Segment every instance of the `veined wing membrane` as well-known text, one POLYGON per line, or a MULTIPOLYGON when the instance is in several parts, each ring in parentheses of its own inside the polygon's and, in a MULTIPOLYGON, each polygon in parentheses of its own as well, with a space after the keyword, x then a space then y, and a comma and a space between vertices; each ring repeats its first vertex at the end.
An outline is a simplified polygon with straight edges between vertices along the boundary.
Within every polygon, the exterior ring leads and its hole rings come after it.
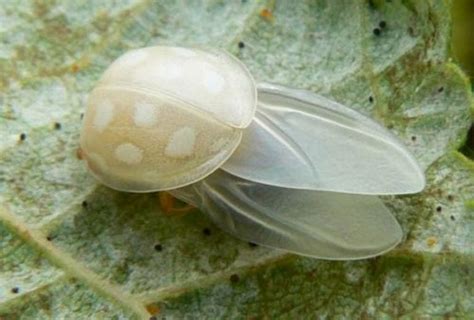
POLYGON ((170 191, 175 196, 200 208, 211 217, 214 222, 227 232, 241 239, 262 245, 316 258, 338 260, 360 259, 379 255, 389 250, 399 243, 402 237, 402 231, 398 223, 379 199, 374 196, 356 195, 317 191, 289 189, 264 185, 242 179, 219 169, 206 179, 187 187, 170 191))
POLYGON ((424 174, 411 154, 389 131, 372 120, 351 109, 325 98, 307 91, 291 89, 279 85, 261 84, 258 89, 258 103, 256 115, 250 126, 244 130, 242 142, 231 157, 221 168, 226 171, 242 178, 260 183, 288 188, 330 191, 359 194, 405 194, 421 191, 425 184, 424 174))

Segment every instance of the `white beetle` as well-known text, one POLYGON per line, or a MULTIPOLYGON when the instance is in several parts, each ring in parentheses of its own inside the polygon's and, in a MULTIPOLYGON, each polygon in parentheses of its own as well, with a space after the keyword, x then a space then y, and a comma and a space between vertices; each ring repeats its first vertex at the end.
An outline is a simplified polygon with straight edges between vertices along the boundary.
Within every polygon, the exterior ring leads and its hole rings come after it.
POLYGON ((131 192, 149 192, 167 190, 176 197, 203 210, 223 229, 241 239, 307 256, 328 259, 361 259, 384 253, 399 243, 402 237, 402 230, 393 216, 375 195, 416 193, 424 189, 425 181, 423 172, 407 149, 387 130, 372 120, 342 105, 310 92, 264 83, 257 86, 247 68, 237 59, 223 51, 157 46, 130 51, 119 58, 107 69, 90 96, 81 135, 81 150, 91 172, 98 180, 114 189, 131 192))

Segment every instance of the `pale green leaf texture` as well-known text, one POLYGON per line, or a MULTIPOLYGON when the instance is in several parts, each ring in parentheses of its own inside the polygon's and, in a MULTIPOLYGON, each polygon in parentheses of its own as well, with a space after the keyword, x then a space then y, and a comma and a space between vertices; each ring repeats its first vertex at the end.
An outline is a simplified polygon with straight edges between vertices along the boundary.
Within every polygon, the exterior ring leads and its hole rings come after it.
POLYGON ((450 22, 448 1, 377 1, 175 1, 118 0, 114 1, 62 1, 4 0, 0 9, 0 319, 92 319, 179 318, 221 318, 244 319, 275 318, 438 318, 449 317, 468 318, 474 316, 474 163, 456 151, 462 145, 471 122, 472 100, 466 78, 448 58, 450 22), (75 155, 86 96, 108 64, 127 49, 157 44, 202 45, 226 48, 245 62, 257 79, 308 89, 323 94, 376 118, 401 137, 427 170, 428 186, 420 195, 383 198, 402 225, 406 240, 393 251, 381 257, 357 262, 330 262, 298 257, 251 245, 220 232, 201 212, 178 217, 161 214, 156 194, 137 195, 115 192, 94 182, 75 155), (378 36, 373 33, 380 21, 387 23, 378 36))

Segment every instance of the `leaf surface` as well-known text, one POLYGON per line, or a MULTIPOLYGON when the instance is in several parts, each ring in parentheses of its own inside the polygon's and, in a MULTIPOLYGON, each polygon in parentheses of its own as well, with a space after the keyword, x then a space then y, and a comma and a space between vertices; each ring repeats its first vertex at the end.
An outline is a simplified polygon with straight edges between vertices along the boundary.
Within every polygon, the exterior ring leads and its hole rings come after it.
POLYGON ((139 0, 100 2, 6 0, 0 10, 0 319, 89 319, 97 318, 126 319, 157 317, 176 318, 290 318, 297 316, 389 318, 394 317, 467 317, 474 313, 472 286, 469 281, 473 278, 474 164, 457 152, 472 121, 472 98, 466 78, 448 58, 450 22, 448 1, 252 1, 158 2, 139 0), (371 116, 397 134, 427 170, 428 186, 420 195, 383 198, 402 225, 406 240, 395 250, 379 258, 355 262, 328 262, 288 255, 274 250, 250 246, 219 231, 201 212, 173 218, 160 212, 156 195, 121 194, 96 184, 75 156, 85 98, 107 65, 125 50, 157 44, 202 45, 225 48, 237 55, 260 81, 274 82, 317 92, 371 116), (382 20, 387 23, 378 36, 373 33, 382 20))

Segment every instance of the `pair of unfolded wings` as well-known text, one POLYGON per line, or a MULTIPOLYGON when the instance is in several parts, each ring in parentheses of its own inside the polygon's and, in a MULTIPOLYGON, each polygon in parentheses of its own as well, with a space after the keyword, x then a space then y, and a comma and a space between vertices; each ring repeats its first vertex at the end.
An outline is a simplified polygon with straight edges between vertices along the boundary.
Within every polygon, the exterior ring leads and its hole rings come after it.
POLYGON ((200 208, 209 215, 214 222, 226 231, 241 239, 307 256, 328 259, 361 259, 384 253, 399 243, 403 234, 399 224, 376 195, 414 193, 423 190, 425 182, 424 174, 411 154, 390 132, 372 120, 340 104, 309 92, 270 84, 260 84, 258 88, 258 105, 255 118, 249 127, 245 130, 241 144, 229 160, 217 171, 208 177, 192 185, 171 191, 173 195, 200 208))

